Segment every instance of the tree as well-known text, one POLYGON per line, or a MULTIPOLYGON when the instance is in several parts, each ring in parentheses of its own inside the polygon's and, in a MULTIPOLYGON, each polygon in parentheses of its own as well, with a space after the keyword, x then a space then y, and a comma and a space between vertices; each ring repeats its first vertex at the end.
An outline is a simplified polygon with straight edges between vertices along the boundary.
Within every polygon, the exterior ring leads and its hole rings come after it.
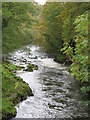
POLYGON ((39 5, 38 5, 34 3, 30 3, 26 2, 27 3, 17 2, 6 2, 8 3, 3 3, 2 6, 2 45, 3 53, 8 53, 13 51, 17 48, 19 48, 24 45, 26 44, 30 44, 33 40, 34 39, 33 32, 34 31, 33 28, 33 24, 36 22, 35 17, 36 16, 38 15, 39 11, 39 5))
POLYGON ((42 24, 44 29, 42 30, 44 30, 42 34, 45 38, 46 46, 46 48, 50 51, 57 51, 55 52, 59 51, 60 47, 62 47, 62 37, 61 33, 62 27, 62 21, 59 22, 57 18, 57 17, 60 13, 62 10, 62 4, 60 3, 46 3, 43 8, 42 13, 42 18, 43 24, 42 24))

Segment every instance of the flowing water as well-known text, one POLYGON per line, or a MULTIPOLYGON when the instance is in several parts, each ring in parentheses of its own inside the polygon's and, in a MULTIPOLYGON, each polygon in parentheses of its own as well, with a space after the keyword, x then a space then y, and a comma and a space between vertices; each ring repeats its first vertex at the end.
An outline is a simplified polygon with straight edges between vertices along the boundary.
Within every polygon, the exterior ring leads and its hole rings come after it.
POLYGON ((16 107, 17 111, 17 115, 16 118, 76 118, 83 117, 83 118, 88 116, 87 108, 86 106, 81 104, 82 94, 81 96, 80 88, 78 85, 77 81, 72 77, 68 71, 68 67, 58 63, 54 61, 54 59, 51 55, 51 57, 46 53, 41 50, 38 46, 32 45, 34 46, 26 46, 25 50, 19 50, 12 54, 11 58, 13 63, 19 65, 26 67, 28 63, 33 63, 37 65, 38 65, 38 70, 34 70, 33 72, 27 72, 22 70, 16 72, 17 76, 19 76, 27 83, 28 83, 33 92, 34 96, 29 97, 25 100, 17 105, 16 107))

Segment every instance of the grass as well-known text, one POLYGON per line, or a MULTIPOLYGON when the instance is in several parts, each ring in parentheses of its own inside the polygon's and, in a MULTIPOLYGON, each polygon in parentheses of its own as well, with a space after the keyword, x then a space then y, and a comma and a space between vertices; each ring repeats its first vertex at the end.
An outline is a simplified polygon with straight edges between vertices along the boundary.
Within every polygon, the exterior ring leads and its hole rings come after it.
POLYGON ((2 65, 2 120, 7 120, 11 119, 11 118, 16 116, 16 110, 15 105, 21 101, 27 98, 27 96, 33 95, 31 90, 28 85, 28 84, 23 81, 22 78, 18 77, 16 77, 13 71, 16 70, 18 70, 23 69, 19 66, 17 66, 7 62, 3 62, 2 65))

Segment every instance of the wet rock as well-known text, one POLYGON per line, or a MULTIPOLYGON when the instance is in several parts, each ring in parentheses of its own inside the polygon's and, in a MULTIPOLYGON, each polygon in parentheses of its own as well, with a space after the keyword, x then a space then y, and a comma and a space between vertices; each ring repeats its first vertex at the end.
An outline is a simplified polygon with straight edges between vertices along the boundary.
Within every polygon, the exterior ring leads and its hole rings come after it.
POLYGON ((61 76, 63 76, 63 72, 58 72, 57 74, 61 76))
POLYGON ((65 92, 61 89, 56 89, 55 91, 60 93, 64 93, 65 92))
POLYGON ((13 72, 16 73, 16 70, 13 72))
POLYGON ((38 66, 33 64, 28 64, 26 69, 25 67, 23 70, 26 71, 32 72, 34 70, 38 70, 38 66))
POLYGON ((20 60, 20 58, 17 58, 17 60, 20 60))
POLYGON ((36 65, 34 65, 34 70, 38 70, 38 66, 36 65))
POLYGON ((29 56, 29 59, 34 59, 34 57, 29 56))
POLYGON ((23 59, 22 62, 26 62, 28 60, 23 59))
POLYGON ((13 61, 17 61, 17 59, 15 58, 13 58, 13 61))
POLYGON ((12 60, 12 58, 10 57, 8 57, 7 60, 12 60))
POLYGON ((36 55, 34 59, 37 59, 37 57, 36 55))
POLYGON ((46 57, 47 56, 43 56, 42 58, 41 56, 41 59, 45 59, 46 57))
POLYGON ((54 100, 58 103, 60 103, 65 104, 66 102, 66 100, 59 98, 54 98, 54 100))
POLYGON ((33 55, 33 54, 29 52, 28 55, 33 55))
POLYGON ((29 59, 37 59, 37 56, 29 56, 29 59))

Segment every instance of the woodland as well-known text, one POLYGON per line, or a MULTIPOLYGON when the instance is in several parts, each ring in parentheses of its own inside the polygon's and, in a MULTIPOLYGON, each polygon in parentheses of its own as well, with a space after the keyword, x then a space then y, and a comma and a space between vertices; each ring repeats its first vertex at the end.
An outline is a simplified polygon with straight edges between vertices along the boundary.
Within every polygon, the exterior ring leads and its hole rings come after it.
POLYGON ((87 104, 88 107, 90 103, 89 99, 90 87, 89 75, 90 69, 89 55, 90 51, 90 50, 88 38, 89 38, 88 30, 89 22, 89 3, 87 2, 65 2, 61 3, 53 2, 49 2, 47 1, 45 5, 39 5, 38 3, 32 2, 25 2, 27 3, 19 2, 3 2, 2 5, 2 60, 2 102, 2 111, 3 119, 9 119, 15 116, 16 114, 16 110, 14 106, 19 102, 21 101, 20 95, 21 96, 23 96, 22 100, 27 98, 25 96, 32 95, 32 91, 27 87, 29 86, 20 79, 22 78, 16 78, 13 72, 13 70, 17 69, 21 69, 20 66, 17 67, 6 61, 5 60, 9 55, 9 53, 11 53, 18 49, 19 49, 26 45, 30 45, 34 44, 38 45, 43 48, 45 52, 50 53, 55 53, 55 61, 61 64, 68 65, 69 67, 69 72, 70 72, 72 76, 74 76, 80 87, 81 92, 85 96, 84 100, 84 104, 87 104), (9 97, 14 93, 17 93, 18 90, 18 94, 13 97, 9 97), (20 87, 18 87, 19 85, 20 83, 20 87))

